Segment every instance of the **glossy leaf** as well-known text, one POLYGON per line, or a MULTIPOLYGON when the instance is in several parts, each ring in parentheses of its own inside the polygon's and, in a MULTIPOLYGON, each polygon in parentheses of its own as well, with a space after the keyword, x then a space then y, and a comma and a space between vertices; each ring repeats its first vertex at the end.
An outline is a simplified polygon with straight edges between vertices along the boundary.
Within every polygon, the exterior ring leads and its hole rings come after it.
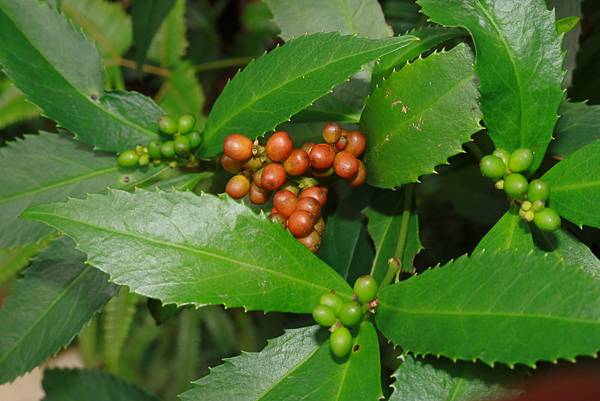
POLYGON ((578 149, 586 145, 594 142, 600 140, 600 105, 589 105, 584 102, 563 102, 560 109, 560 118, 555 129, 555 140, 551 143, 550 150, 553 154, 563 157, 566 157, 578 149))
POLYGON ((12 124, 39 116, 39 111, 37 107, 27 101, 23 93, 13 86, 9 80, 0 78, 0 129, 12 124))
POLYGON ((409 36, 378 40, 372 40, 349 36, 341 36, 336 33, 318 33, 295 39, 252 62, 229 82, 217 100, 209 115, 206 126, 204 146, 200 150, 200 156, 213 156, 221 151, 223 139, 232 132, 242 132, 253 138, 259 136, 272 129, 332 90, 332 88, 360 70, 363 65, 374 60, 387 53, 407 45, 414 39, 409 36), (295 63, 288 63, 293 59, 295 63))
POLYGON ((564 76, 561 36, 556 31, 554 13, 548 10, 543 0, 525 0, 517 2, 509 0, 418 0, 423 12, 433 21, 442 25, 463 27, 469 31, 473 38, 477 54, 476 69, 480 81, 481 103, 485 124, 496 147, 513 150, 519 147, 531 148, 534 154, 533 170, 539 166, 552 137, 552 131, 557 119, 557 110, 563 97, 562 84, 564 76))
POLYGON ((14 290, 0 309, 0 326, 7 328, 0 337, 0 384, 10 381, 34 368, 65 346, 77 335, 84 325, 113 295, 116 286, 108 283, 107 275, 92 267, 84 264, 85 255, 75 249, 72 240, 62 239, 56 241, 45 251, 39 257, 27 271, 22 279, 18 281, 14 290))
POLYGON ((136 92, 104 94, 102 72, 99 56, 94 45, 86 40, 84 35, 45 2, 36 0, 0 0, 0 54, 0 63, 7 75, 30 100, 41 108, 45 116, 55 120, 78 137, 81 141, 92 144, 99 150, 120 151, 159 137, 157 122, 162 112, 153 101, 136 92))
POLYGON ((351 293, 350 288, 341 277, 308 251, 279 225, 270 222, 266 216, 254 214, 249 208, 230 199, 206 194, 198 196, 189 192, 151 192, 142 190, 133 194, 121 191, 110 191, 108 195, 91 195, 85 200, 72 199, 67 202, 37 206, 28 210, 24 215, 28 218, 45 222, 74 238, 80 248, 87 253, 91 264, 108 273, 115 283, 128 285, 134 292, 169 303, 202 305, 209 304, 223 304, 229 307, 242 306, 250 310, 281 311, 303 313, 310 312, 322 294, 333 288, 347 298, 351 293))
POLYGON ((411 353, 441 355, 454 359, 471 360, 478 359, 488 364, 499 362, 511 366, 518 363, 532 366, 539 361, 571 360, 578 356, 596 354, 600 349, 600 282, 575 265, 566 265, 552 257, 511 251, 475 253, 471 258, 464 257, 410 279, 385 288, 379 295, 380 304, 376 316, 377 326, 387 338, 411 353))
POLYGON ((488 232, 475 248, 475 252, 484 251, 493 252, 505 250, 519 250, 527 252, 534 249, 534 245, 529 223, 525 222, 519 215, 519 207, 513 206, 488 232))
POLYGON ((0 148, 0 170, 12 172, 3 176, 3 184, 0 188, 0 247, 11 247, 31 243, 36 241, 52 232, 50 228, 41 224, 20 219, 20 215, 27 207, 38 204, 63 200, 70 196, 82 196, 87 193, 104 191, 107 187, 122 188, 134 186, 156 174, 162 167, 153 167, 142 169, 123 169, 118 167, 114 154, 94 153, 86 146, 80 144, 64 135, 43 132, 38 135, 26 135, 24 140, 19 139, 13 142, 8 142, 6 147, 0 148))
POLYGON ((148 51, 148 58, 157 62, 164 67, 172 67, 178 64, 185 53, 188 46, 188 42, 186 36, 186 23, 185 19, 186 5, 186 0, 176 0, 175 4, 167 16, 162 23, 152 42, 148 51))
POLYGON ((481 112, 478 107, 478 94, 475 82, 472 56, 468 47, 462 44, 447 52, 435 53, 424 59, 420 59, 393 74, 371 94, 362 115, 360 125, 369 138, 365 158, 369 183, 378 187, 393 188, 402 184, 418 181, 419 176, 434 172, 435 166, 446 162, 449 157, 462 152, 462 144, 468 141, 471 135, 480 129, 481 112))
POLYGON ((581 148, 556 165, 542 177, 551 186, 550 205, 563 217, 580 226, 585 225, 600 228, 600 211, 597 206, 600 201, 600 141, 596 141, 581 148))
POLYGON ((199 401, 203 400, 220 401, 278 401, 290 398, 290 394, 301 395, 303 400, 327 401, 378 400, 381 396, 379 351, 377 334, 370 322, 363 322, 355 339, 354 351, 345 360, 339 360, 331 354, 327 332, 314 326, 286 331, 285 335, 270 341, 261 353, 245 353, 241 356, 227 360, 224 364, 213 369, 208 376, 195 382, 196 387, 180 396, 183 401, 199 401))
POLYGON ((166 17, 175 4, 176 0, 147 0, 134 2, 131 13, 133 26, 132 27, 135 46, 135 59, 138 65, 143 64, 153 39, 159 30, 166 17))

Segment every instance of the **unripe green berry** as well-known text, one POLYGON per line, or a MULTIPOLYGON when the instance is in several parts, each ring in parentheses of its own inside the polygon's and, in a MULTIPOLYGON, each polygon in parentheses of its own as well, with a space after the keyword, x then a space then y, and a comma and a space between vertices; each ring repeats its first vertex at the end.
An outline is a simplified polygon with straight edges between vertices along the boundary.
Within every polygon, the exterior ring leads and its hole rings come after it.
POLYGON ((534 212, 530 210, 528 211, 526 211, 522 209, 520 209, 519 212, 520 217, 524 220, 528 222, 530 222, 534 220, 534 212))
POLYGON ((342 307, 339 318, 341 323, 346 326, 350 327, 354 326, 360 322, 362 318, 363 314, 361 305, 354 301, 352 301, 344 304, 342 307))
POLYGON ((320 304, 328 307, 334 312, 335 316, 339 316, 344 302, 339 296, 332 292, 324 294, 320 297, 320 304))
POLYGON ((517 173, 513 173, 504 178, 504 190, 509 197, 514 198, 520 198, 526 193, 528 186, 528 182, 526 178, 522 175, 517 173))
POLYGON ((182 135, 178 136, 176 136, 174 140, 174 146, 175 152, 179 155, 185 155, 189 152, 190 148, 190 143, 187 137, 182 135))
POLYGON ((347 328, 342 326, 333 332, 330 336, 330 347, 334 355, 340 358, 344 357, 351 351, 352 345, 352 336, 350 332, 347 328))
POLYGON ((118 162, 119 166, 124 167, 132 167, 137 165, 138 163, 139 157, 135 151, 133 150, 127 150, 119 154, 118 158, 118 162))
POLYGON ((150 162, 150 158, 148 154, 144 154, 139 157, 138 164, 141 166, 145 166, 149 164, 150 162))
POLYGON ((531 210, 535 212, 538 212, 545 208, 545 202, 540 200, 539 200, 532 202, 532 206, 531 210))
POLYGON ((355 282, 354 287, 354 292, 361 304, 365 304, 374 299, 377 293, 378 285, 375 279, 372 276, 366 275, 358 278, 355 282))
POLYGON ((149 156, 154 159, 159 159, 162 157, 161 150, 162 143, 159 141, 151 141, 147 146, 149 156))
POLYGON ((532 203, 528 201, 524 201, 521 205, 520 209, 524 211, 529 211, 532 207, 532 203))
POLYGON ((505 165, 506 166, 508 166, 511 154, 507 150, 499 148, 499 149, 494 150, 492 154, 493 155, 501 159, 505 165))
POLYGON ((176 122, 171 116, 165 115, 159 119, 159 129, 164 133, 168 135, 174 135, 177 131, 178 127, 176 122))
POLYGON ((184 114, 179 118, 178 125, 179 132, 182 134, 186 134, 192 131, 194 127, 196 122, 196 117, 192 114, 184 114))
POLYGON ((506 167, 504 163, 501 159, 496 156, 492 155, 487 155, 482 158, 480 162, 480 168, 482 175, 493 180, 497 180, 503 177, 506 171, 506 167))
POLYGON ((197 131, 193 131, 186 135, 190 143, 191 148, 196 148, 202 144, 203 138, 201 133, 197 131))
POLYGON ((532 202, 540 200, 541 201, 546 201, 550 194, 550 186, 544 181, 540 179, 537 179, 532 181, 529 185, 528 190, 528 200, 532 202))
POLYGON ((317 305, 313 310, 312 315, 314 320, 320 325, 324 327, 329 327, 333 325, 336 321, 336 317, 333 311, 328 306, 322 305, 317 305))
POLYGON ((161 149, 161 153, 163 158, 171 159, 171 158, 175 157, 175 151, 174 142, 172 141, 166 141, 162 144, 161 149))
POLYGON ((536 213, 535 212, 534 222, 539 229, 545 231, 553 231, 559 228, 561 224, 561 219, 557 212, 553 209, 547 207, 542 210, 536 213))
POLYGON ((140 156, 146 153, 148 153, 148 149, 146 147, 141 145, 137 145, 135 148, 135 152, 140 156))
POLYGON ((533 160, 533 154, 531 150, 526 148, 518 148, 511 154, 509 164, 509 169, 514 172, 521 172, 525 171, 530 167, 533 160))

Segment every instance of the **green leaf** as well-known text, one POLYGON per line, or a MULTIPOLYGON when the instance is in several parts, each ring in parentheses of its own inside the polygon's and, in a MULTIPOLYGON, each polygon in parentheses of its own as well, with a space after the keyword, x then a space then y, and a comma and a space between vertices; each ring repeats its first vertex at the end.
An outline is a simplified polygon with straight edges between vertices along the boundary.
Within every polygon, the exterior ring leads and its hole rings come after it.
POLYGON ((295 0, 265 0, 273 14, 275 22, 282 31, 280 36, 286 41, 307 34, 322 32, 338 32, 342 34, 355 34, 362 37, 375 39, 387 37, 392 35, 391 29, 386 25, 384 15, 377 0, 340 0, 336 1, 306 0, 299 2, 295 0))
POLYGON ((9 382, 37 366, 69 343, 85 324, 110 298, 114 294, 115 286, 108 283, 106 275, 92 267, 84 264, 85 255, 75 249, 72 240, 61 239, 56 241, 45 251, 39 257, 26 272, 0 310, 0 326, 8 328, 0 338, 0 383, 9 382))
POLYGON ((600 229, 600 211, 597 206, 600 199, 600 141, 595 141, 571 154, 564 160, 560 162, 544 175, 543 179, 551 186, 550 205, 563 217, 580 226, 586 225, 600 229))
POLYGON ((117 296, 113 297, 107 304, 103 312, 103 342, 104 360, 108 371, 117 374, 119 371, 120 359, 131 327, 136 310, 136 305, 139 298, 137 295, 130 292, 127 287, 121 287, 117 296))
POLYGON ((379 346, 376 332, 370 322, 363 322, 355 339, 354 351, 343 362, 332 356, 327 338, 327 332, 314 326, 286 331, 284 335, 269 342, 265 349, 259 353, 245 353, 238 357, 226 360, 224 364, 211 370, 211 374, 195 382, 196 387, 180 396, 183 401, 198 401, 202 400, 221 401, 277 401, 289 399, 291 393, 300 396, 306 401, 327 401, 378 400, 381 396, 379 346))
POLYGON ((1 129, 12 124, 39 116, 39 111, 37 107, 27 101, 23 93, 13 86, 9 80, 0 78, 0 129, 1 129))
POLYGON ((293 40, 252 62, 229 82, 217 100, 209 115, 205 131, 205 141, 200 151, 200 156, 213 156, 221 151, 223 139, 232 132, 242 132, 253 138, 259 136, 272 129, 329 92, 332 88, 360 70, 363 65, 387 53, 409 44, 414 38, 409 36, 380 40, 372 40, 349 36, 341 36, 336 33, 318 33, 293 40))
POLYGON ((488 232, 482 240, 478 244, 474 252, 486 251, 491 252, 506 250, 514 250, 529 251, 534 249, 534 245, 529 224, 522 220, 519 214, 519 206, 513 206, 488 232))
MULTIPOLYGON (((567 33, 563 37, 563 48, 566 52, 564 65, 567 72, 563 84, 564 89, 572 86, 572 77, 573 71, 576 67, 576 57, 580 47, 581 24, 577 24, 567 33)), ((556 15, 556 19, 575 16, 579 18, 583 17, 582 8, 582 4, 583 0, 547 0, 548 9, 554 9, 556 15)))
POLYGON ((161 171, 163 167, 153 167, 141 169, 123 169, 118 166, 114 155, 92 152, 88 147, 78 143, 65 135, 42 132, 38 135, 26 135, 24 140, 18 139, 13 142, 8 142, 6 147, 0 148, 0 171, 9 171, 13 173, 4 175, 3 184, 0 188, 0 247, 11 247, 35 242, 53 231, 44 225, 20 219, 20 213, 30 206, 37 204, 63 200, 70 196, 81 196, 90 192, 100 192, 108 187, 117 188, 124 188, 137 185, 161 171))
POLYGON ((564 264, 554 258, 533 253, 511 251, 475 253, 471 258, 464 257, 397 284, 386 287, 379 294, 380 303, 376 316, 377 326, 387 338, 411 353, 441 355, 454 359, 471 360, 478 359, 488 364, 499 362, 512 366, 517 363, 533 366, 539 361, 573 360, 576 356, 595 355, 600 349, 600 283, 578 266, 564 264))
POLYGON ((518 375, 513 371, 499 367, 493 369, 481 364, 462 362, 454 362, 444 359, 418 359, 409 354, 405 356, 404 360, 393 376, 396 380, 392 386, 394 391, 388 401, 438 401, 443 400, 462 401, 494 400, 507 398, 518 395, 518 391, 509 384, 518 375))
POLYGON ((135 59, 139 67, 145 62, 147 53, 154 38, 170 10, 175 6, 175 0, 147 0, 134 2, 131 13, 133 26, 132 27, 135 46, 135 59))
POLYGON ((578 149, 588 144, 600 140, 600 105, 589 105, 584 102, 562 102, 560 110, 560 117, 555 129, 555 140, 551 143, 550 150, 553 154, 564 157, 569 155, 578 149))
POLYGON ((163 179, 160 180, 147 188, 157 188, 165 190, 184 191, 192 191, 201 181, 210 180, 214 176, 214 172, 206 171, 207 172, 181 174, 163 179))
POLYGON ((186 23, 185 19, 186 5, 185 0, 177 0, 155 36, 148 51, 148 58, 157 62, 164 67, 172 67, 178 64, 184 55, 189 44, 186 37, 186 23))
POLYGON ((108 374, 98 370, 56 369, 49 369, 44 372, 43 386, 46 396, 42 401, 69 401, 93 399, 95 401, 159 401, 159 399, 130 384, 126 383, 117 377, 108 374))
POLYGON ((375 245, 376 251, 370 274, 381 283, 388 269, 388 259, 396 257, 398 244, 401 234, 405 239, 400 266, 403 271, 412 271, 414 258, 423 247, 419 238, 419 225, 418 216, 413 206, 413 194, 406 198, 406 189, 404 188, 400 191, 381 191, 367 208, 363 212, 368 219, 368 231, 375 245))
POLYGON ((471 135, 480 129, 481 113, 477 104, 478 97, 470 49, 462 43, 448 52, 435 53, 424 59, 420 59, 393 74, 373 92, 366 105, 361 118, 361 129, 369 136, 365 158, 369 183, 378 187, 391 188, 407 183, 418 181, 420 175, 433 173, 435 166, 446 162, 449 157, 462 152, 462 144, 468 141, 471 135))
POLYGON ((99 150, 120 151, 159 137, 157 121, 162 112, 151 100, 136 92, 107 94, 103 92, 102 68, 96 48, 71 24, 45 2, 34 0, 0 0, 0 49, 0 63, 7 75, 28 98, 42 109, 44 115, 57 121, 60 125, 75 134, 81 141, 92 144, 99 150))
POLYGON ((169 303, 202 305, 209 304, 223 304, 229 307, 243 306, 250 310, 278 311, 309 313, 323 293, 333 289, 348 299, 352 294, 348 284, 336 273, 276 224, 270 222, 266 216, 254 214, 249 208, 228 198, 205 194, 198 196, 189 192, 151 192, 142 190, 133 194, 121 191, 110 191, 108 195, 91 195, 85 200, 72 199, 67 202, 36 206, 23 214, 28 218, 45 222, 74 238, 80 248, 88 254, 89 263, 109 273, 114 283, 128 285, 134 292, 169 303))
POLYGON ((485 124, 496 147, 511 151, 520 147, 531 148, 534 154, 533 171, 541 162, 552 136, 552 131, 558 117, 557 110, 563 97, 562 84, 564 76, 561 37, 556 31, 554 13, 547 10, 545 2, 541 0, 525 0, 517 2, 510 0, 417 0, 423 11, 433 21, 442 25, 465 27, 473 37, 477 56, 476 71, 480 81, 481 103, 485 124))
POLYGON ((556 23, 556 28, 559 34, 564 34, 569 32, 575 28, 578 24, 581 18, 578 16, 568 16, 570 17, 565 17, 557 20, 556 23))
POLYGON ((12 279, 22 270, 29 265, 31 259, 36 256, 42 251, 47 248, 50 244, 58 236, 54 233, 52 233, 38 241, 27 245, 17 247, 0 249, 0 285, 1 285, 12 279))

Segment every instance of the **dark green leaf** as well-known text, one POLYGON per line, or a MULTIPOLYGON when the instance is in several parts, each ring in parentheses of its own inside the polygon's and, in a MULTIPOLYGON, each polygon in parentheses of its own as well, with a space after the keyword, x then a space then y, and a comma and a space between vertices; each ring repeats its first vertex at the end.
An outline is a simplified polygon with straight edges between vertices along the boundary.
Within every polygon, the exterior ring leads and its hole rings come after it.
POLYGON ((105 307, 102 315, 103 321, 102 327, 104 344, 102 348, 104 352, 104 360, 108 371, 115 374, 119 372, 119 366, 121 355, 131 327, 136 309, 136 305, 139 297, 135 294, 131 293, 127 287, 121 287, 117 296, 110 300, 105 307))
POLYGON ((0 129, 12 124, 39 116, 39 111, 37 107, 27 101, 23 93, 13 86, 11 82, 7 79, 0 78, 0 129))
POLYGON ((188 42, 186 36, 186 22, 185 18, 186 6, 186 0, 176 0, 176 3, 162 23, 162 25, 156 34, 148 51, 148 58, 157 62, 164 67, 172 67, 178 64, 185 53, 188 46, 188 42))
POLYGON ((489 231, 476 247, 475 252, 483 251, 494 252, 504 250, 519 250, 527 252, 534 249, 533 239, 531 233, 529 223, 525 222, 519 215, 519 206, 513 206, 489 231))
POLYGON ((175 0, 146 0, 142 1, 134 1, 131 13, 133 26, 133 37, 135 45, 135 59, 138 65, 142 65, 146 59, 146 55, 154 38, 166 17, 175 4, 175 0))
POLYGON ((555 129, 555 140, 551 143, 550 152, 556 155, 563 157, 567 156, 581 147, 600 139, 600 105, 589 105, 584 102, 563 102, 560 109, 560 118, 555 129))

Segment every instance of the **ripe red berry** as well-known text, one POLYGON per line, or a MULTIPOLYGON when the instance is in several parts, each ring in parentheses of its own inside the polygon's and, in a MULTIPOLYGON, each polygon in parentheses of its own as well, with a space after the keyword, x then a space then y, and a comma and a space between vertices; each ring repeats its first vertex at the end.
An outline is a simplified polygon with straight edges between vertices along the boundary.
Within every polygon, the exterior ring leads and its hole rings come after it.
POLYGON ((230 173, 234 174, 239 172, 242 168, 243 162, 241 161, 235 160, 224 154, 221 157, 220 162, 224 170, 230 173))
POLYGON ((277 190, 285 183, 287 178, 286 173, 282 165, 277 163, 272 163, 265 167, 262 172, 260 181, 261 185, 264 189, 271 190, 277 190))
POLYGON ((332 144, 336 143, 340 139, 342 132, 341 126, 338 123, 332 122, 324 125, 322 135, 325 142, 332 144))
POLYGON ((311 197, 305 197, 298 200, 296 204, 295 210, 303 210, 308 212, 312 214, 317 220, 321 215, 321 206, 319 202, 315 199, 311 197))
POLYGON ((363 153, 366 147, 366 137, 359 131, 351 131, 346 135, 347 141, 347 145, 345 149, 347 151, 358 157, 363 153))
POLYGON ((276 212, 285 218, 289 218, 296 208, 297 200, 297 196, 290 191, 284 189, 284 190, 277 191, 274 195, 273 200, 274 210, 275 208, 276 212))
POLYGON ((288 175, 293 176, 298 176, 304 174, 310 165, 310 160, 309 156, 307 152, 301 149, 294 149, 284 163, 284 168, 288 175))
POLYGON ((315 230, 313 230, 308 235, 304 237, 298 238, 298 241, 301 243, 312 252, 316 253, 320 247, 321 241, 321 237, 319 233, 315 230))
POLYGON ((365 183, 367 174, 366 173, 366 167, 363 161, 362 160, 358 160, 359 165, 358 170, 358 171, 355 177, 348 179, 347 180, 351 186, 360 186, 364 184, 365 183))
POLYGON ((335 172, 339 177, 347 179, 355 176, 358 172, 359 166, 358 159, 351 153, 347 151, 341 151, 335 156, 334 163, 334 168, 335 172))
POLYGON ((284 160, 289 157, 293 149, 293 143, 290 137, 287 132, 283 131, 278 131, 273 134, 268 140, 266 146, 266 152, 268 157, 273 161, 278 162, 284 160))
POLYGON ((321 169, 326 169, 330 167, 333 163, 335 156, 335 152, 330 144, 318 144, 312 147, 310 154, 310 160, 312 168, 321 169))
POLYGON ((345 149, 347 145, 348 141, 346 136, 342 136, 335 144, 336 150, 339 151, 345 150, 345 149))
POLYGON ((252 157, 252 141, 248 138, 243 135, 239 134, 231 134, 225 138, 223 147, 224 153, 229 157, 236 160, 245 161, 252 157))
POLYGON ((250 190, 250 183, 247 177, 243 175, 239 174, 232 177, 228 182, 226 186, 226 191, 232 198, 237 199, 243 198, 250 190))
POLYGON ((252 183, 249 192, 249 198, 251 202, 258 205, 262 205, 266 203, 269 199, 271 191, 269 191, 260 187, 254 183, 252 183))
POLYGON ((300 197, 301 198, 307 197, 311 197, 317 200, 322 207, 326 206, 327 201, 327 197, 328 189, 318 186, 314 186, 305 189, 301 192, 300 197))
POLYGON ((303 144, 301 148, 303 150, 310 156, 312 149, 315 145, 315 143, 313 142, 307 142, 303 144))
POLYGON ((295 210, 290 216, 287 221, 287 226, 290 231, 294 236, 298 238, 307 236, 311 232, 313 228, 314 222, 314 216, 308 212, 303 210, 295 210))

